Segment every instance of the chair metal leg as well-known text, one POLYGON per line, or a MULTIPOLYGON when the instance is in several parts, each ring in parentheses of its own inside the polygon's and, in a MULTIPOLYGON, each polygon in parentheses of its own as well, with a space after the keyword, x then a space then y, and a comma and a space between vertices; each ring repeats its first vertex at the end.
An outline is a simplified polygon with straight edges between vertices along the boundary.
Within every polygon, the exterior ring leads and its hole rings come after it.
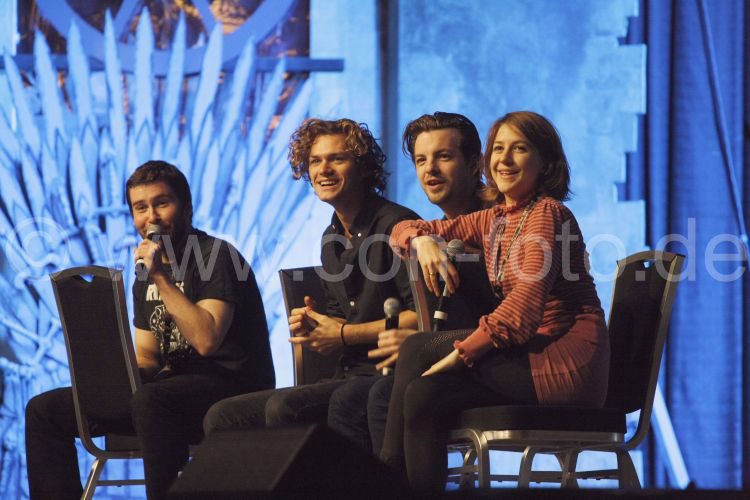
POLYGON ((530 483, 533 460, 537 452, 537 448, 531 446, 527 446, 523 453, 519 469, 518 480, 518 488, 528 488, 530 483))
POLYGON ((620 488, 641 489, 641 485, 631 458, 627 450, 620 449, 615 452, 617 457, 618 471, 618 480, 620 488))
POLYGON ((478 466, 474 465, 477 458, 476 447, 469 447, 463 455, 463 467, 473 467, 474 471, 461 474, 459 482, 459 489, 463 490, 475 488, 475 477, 477 474, 478 466))
POLYGON ((95 491, 97 483, 107 461, 105 458, 98 458, 93 462, 81 500, 91 500, 95 491))
POLYGON ((491 487, 490 472, 490 467, 489 446, 486 437, 483 432, 476 435, 475 444, 477 455, 477 468, 479 484, 479 488, 488 489, 491 487))
POLYGON ((572 449, 555 455, 561 467, 562 476, 561 479, 561 487, 577 489, 579 486, 576 475, 577 458, 579 454, 578 450, 572 449))

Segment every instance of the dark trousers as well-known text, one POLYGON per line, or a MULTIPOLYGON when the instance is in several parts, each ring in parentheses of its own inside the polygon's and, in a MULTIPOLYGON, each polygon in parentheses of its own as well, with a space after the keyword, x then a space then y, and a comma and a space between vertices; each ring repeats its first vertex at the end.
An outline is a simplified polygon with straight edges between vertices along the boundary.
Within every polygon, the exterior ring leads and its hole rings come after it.
POLYGON ((362 379, 374 379, 370 374, 337 379, 331 379, 311 384, 239 395, 218 402, 209 409, 204 419, 204 431, 206 435, 221 431, 249 429, 303 423, 326 422, 329 409, 329 403, 333 400, 339 400, 338 391, 352 381, 362 379))
MULTIPOLYGON (((150 500, 164 498, 169 487, 188 458, 188 445, 199 442, 202 437, 202 419, 208 408, 216 401, 252 389, 245 384, 241 384, 233 379, 212 374, 176 374, 160 380, 144 384, 131 398, 131 414, 110 422, 89 422, 92 435, 102 435, 107 432, 137 434, 143 454, 147 496, 150 500)), ((80 499, 82 489, 74 439, 78 435, 71 388, 60 388, 40 394, 29 401, 26 408, 26 439, 27 467, 31 499, 80 499)))
POLYGON ((370 392, 386 378, 390 380, 393 377, 384 377, 380 375, 353 378, 336 390, 331 396, 327 419, 329 428, 338 433, 368 452, 372 451, 377 454, 380 450, 387 412, 387 398, 385 409, 378 414, 377 410, 372 410, 376 415, 372 414, 368 406, 370 392), (377 422, 383 422, 379 429, 377 422), (369 423, 373 421, 375 428, 369 423))
POLYGON ((443 373, 422 377, 422 373, 453 350, 453 342, 466 337, 470 331, 419 333, 408 337, 400 348, 393 389, 390 398, 385 437, 381 457, 385 462, 402 471, 405 466, 410 484, 415 491, 426 493, 444 491, 447 467, 447 434, 457 423, 457 418, 461 411, 469 408, 502 404, 537 404, 537 399, 532 380, 527 353, 521 350, 509 352, 491 351, 471 369, 465 368, 457 372, 443 373))
POLYGON ((377 381, 370 390, 368 394, 367 409, 368 428, 372 445, 372 450, 375 455, 379 456, 383 445, 386 429, 388 409, 391 395, 394 384, 394 376, 387 376, 377 381))

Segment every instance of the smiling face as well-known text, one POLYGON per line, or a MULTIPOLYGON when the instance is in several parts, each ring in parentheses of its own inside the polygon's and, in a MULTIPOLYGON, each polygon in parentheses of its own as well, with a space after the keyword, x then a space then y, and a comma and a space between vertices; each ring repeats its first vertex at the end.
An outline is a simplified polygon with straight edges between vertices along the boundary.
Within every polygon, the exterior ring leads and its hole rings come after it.
POLYGON ((177 244, 183 239, 190 225, 189 217, 172 188, 166 182, 158 181, 151 183, 136 185, 128 190, 128 195, 132 208, 132 213, 135 227, 141 237, 146 238, 146 225, 153 224, 161 226, 163 235, 169 235, 173 243, 177 244))
POLYGON ((543 161, 537 149, 516 128, 504 123, 499 129, 494 139, 490 161, 492 177, 498 189, 504 196, 506 206, 513 206, 534 192, 539 184, 539 177, 543 167, 543 161))
POLYGON ((472 175, 461 150, 461 136, 458 130, 451 128, 424 131, 415 138, 413 156, 419 182, 431 203, 438 205, 448 215, 456 205, 467 205, 473 196, 476 186, 476 182, 472 175))
POLYGON ((310 149, 309 160, 309 177, 315 192, 319 199, 334 206, 349 201, 352 197, 363 196, 363 181, 361 173, 353 155, 346 147, 344 134, 319 135, 313 143, 310 149))

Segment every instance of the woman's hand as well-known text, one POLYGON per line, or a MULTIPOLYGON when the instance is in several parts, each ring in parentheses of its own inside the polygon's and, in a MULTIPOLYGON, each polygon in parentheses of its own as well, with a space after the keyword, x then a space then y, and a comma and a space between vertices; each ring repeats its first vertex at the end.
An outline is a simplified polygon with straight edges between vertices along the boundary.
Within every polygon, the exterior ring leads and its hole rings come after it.
POLYGON ((454 349, 452 352, 434 364, 426 371, 421 376, 427 376, 440 373, 456 371, 465 365, 461 359, 460 359, 458 350, 454 349))
POLYGON ((438 296, 443 293, 439 286, 438 276, 441 276, 446 284, 446 288, 448 295, 453 294, 459 285, 459 278, 458 273, 455 267, 448 259, 446 254, 430 236, 420 236, 412 240, 412 244, 417 253, 417 257, 419 261, 423 274, 426 286, 434 295, 438 296))
POLYGON ((398 357, 398 353, 400 346, 407 337, 417 332, 417 330, 411 329, 393 329, 381 332, 378 337, 378 348, 368 351, 368 358, 376 358, 388 356, 387 358, 376 365, 376 369, 380 370, 383 368, 393 365, 396 361, 398 357))

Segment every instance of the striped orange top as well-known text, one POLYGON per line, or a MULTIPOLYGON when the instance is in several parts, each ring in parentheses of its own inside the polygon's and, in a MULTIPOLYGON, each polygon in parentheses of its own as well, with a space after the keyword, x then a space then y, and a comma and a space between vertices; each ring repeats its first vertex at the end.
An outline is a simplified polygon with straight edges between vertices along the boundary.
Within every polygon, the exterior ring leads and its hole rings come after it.
POLYGON ((520 233, 510 249, 502 280, 497 280, 500 268, 529 200, 508 209, 501 205, 448 220, 426 221, 420 220, 399 222, 393 229, 391 239, 393 249, 403 255, 409 254, 411 238, 424 235, 437 235, 448 241, 458 238, 470 245, 483 247, 486 266, 492 285, 501 288, 504 299, 492 313, 482 317, 476 330, 464 341, 455 343, 461 357, 468 366, 493 348, 503 349, 513 345, 523 345, 527 347, 536 393, 540 404, 565 404, 591 406, 602 406, 606 397, 609 364, 609 340, 603 314, 594 283, 585 266, 586 252, 579 226, 571 211, 559 201, 549 197, 540 197, 529 213, 520 233))

